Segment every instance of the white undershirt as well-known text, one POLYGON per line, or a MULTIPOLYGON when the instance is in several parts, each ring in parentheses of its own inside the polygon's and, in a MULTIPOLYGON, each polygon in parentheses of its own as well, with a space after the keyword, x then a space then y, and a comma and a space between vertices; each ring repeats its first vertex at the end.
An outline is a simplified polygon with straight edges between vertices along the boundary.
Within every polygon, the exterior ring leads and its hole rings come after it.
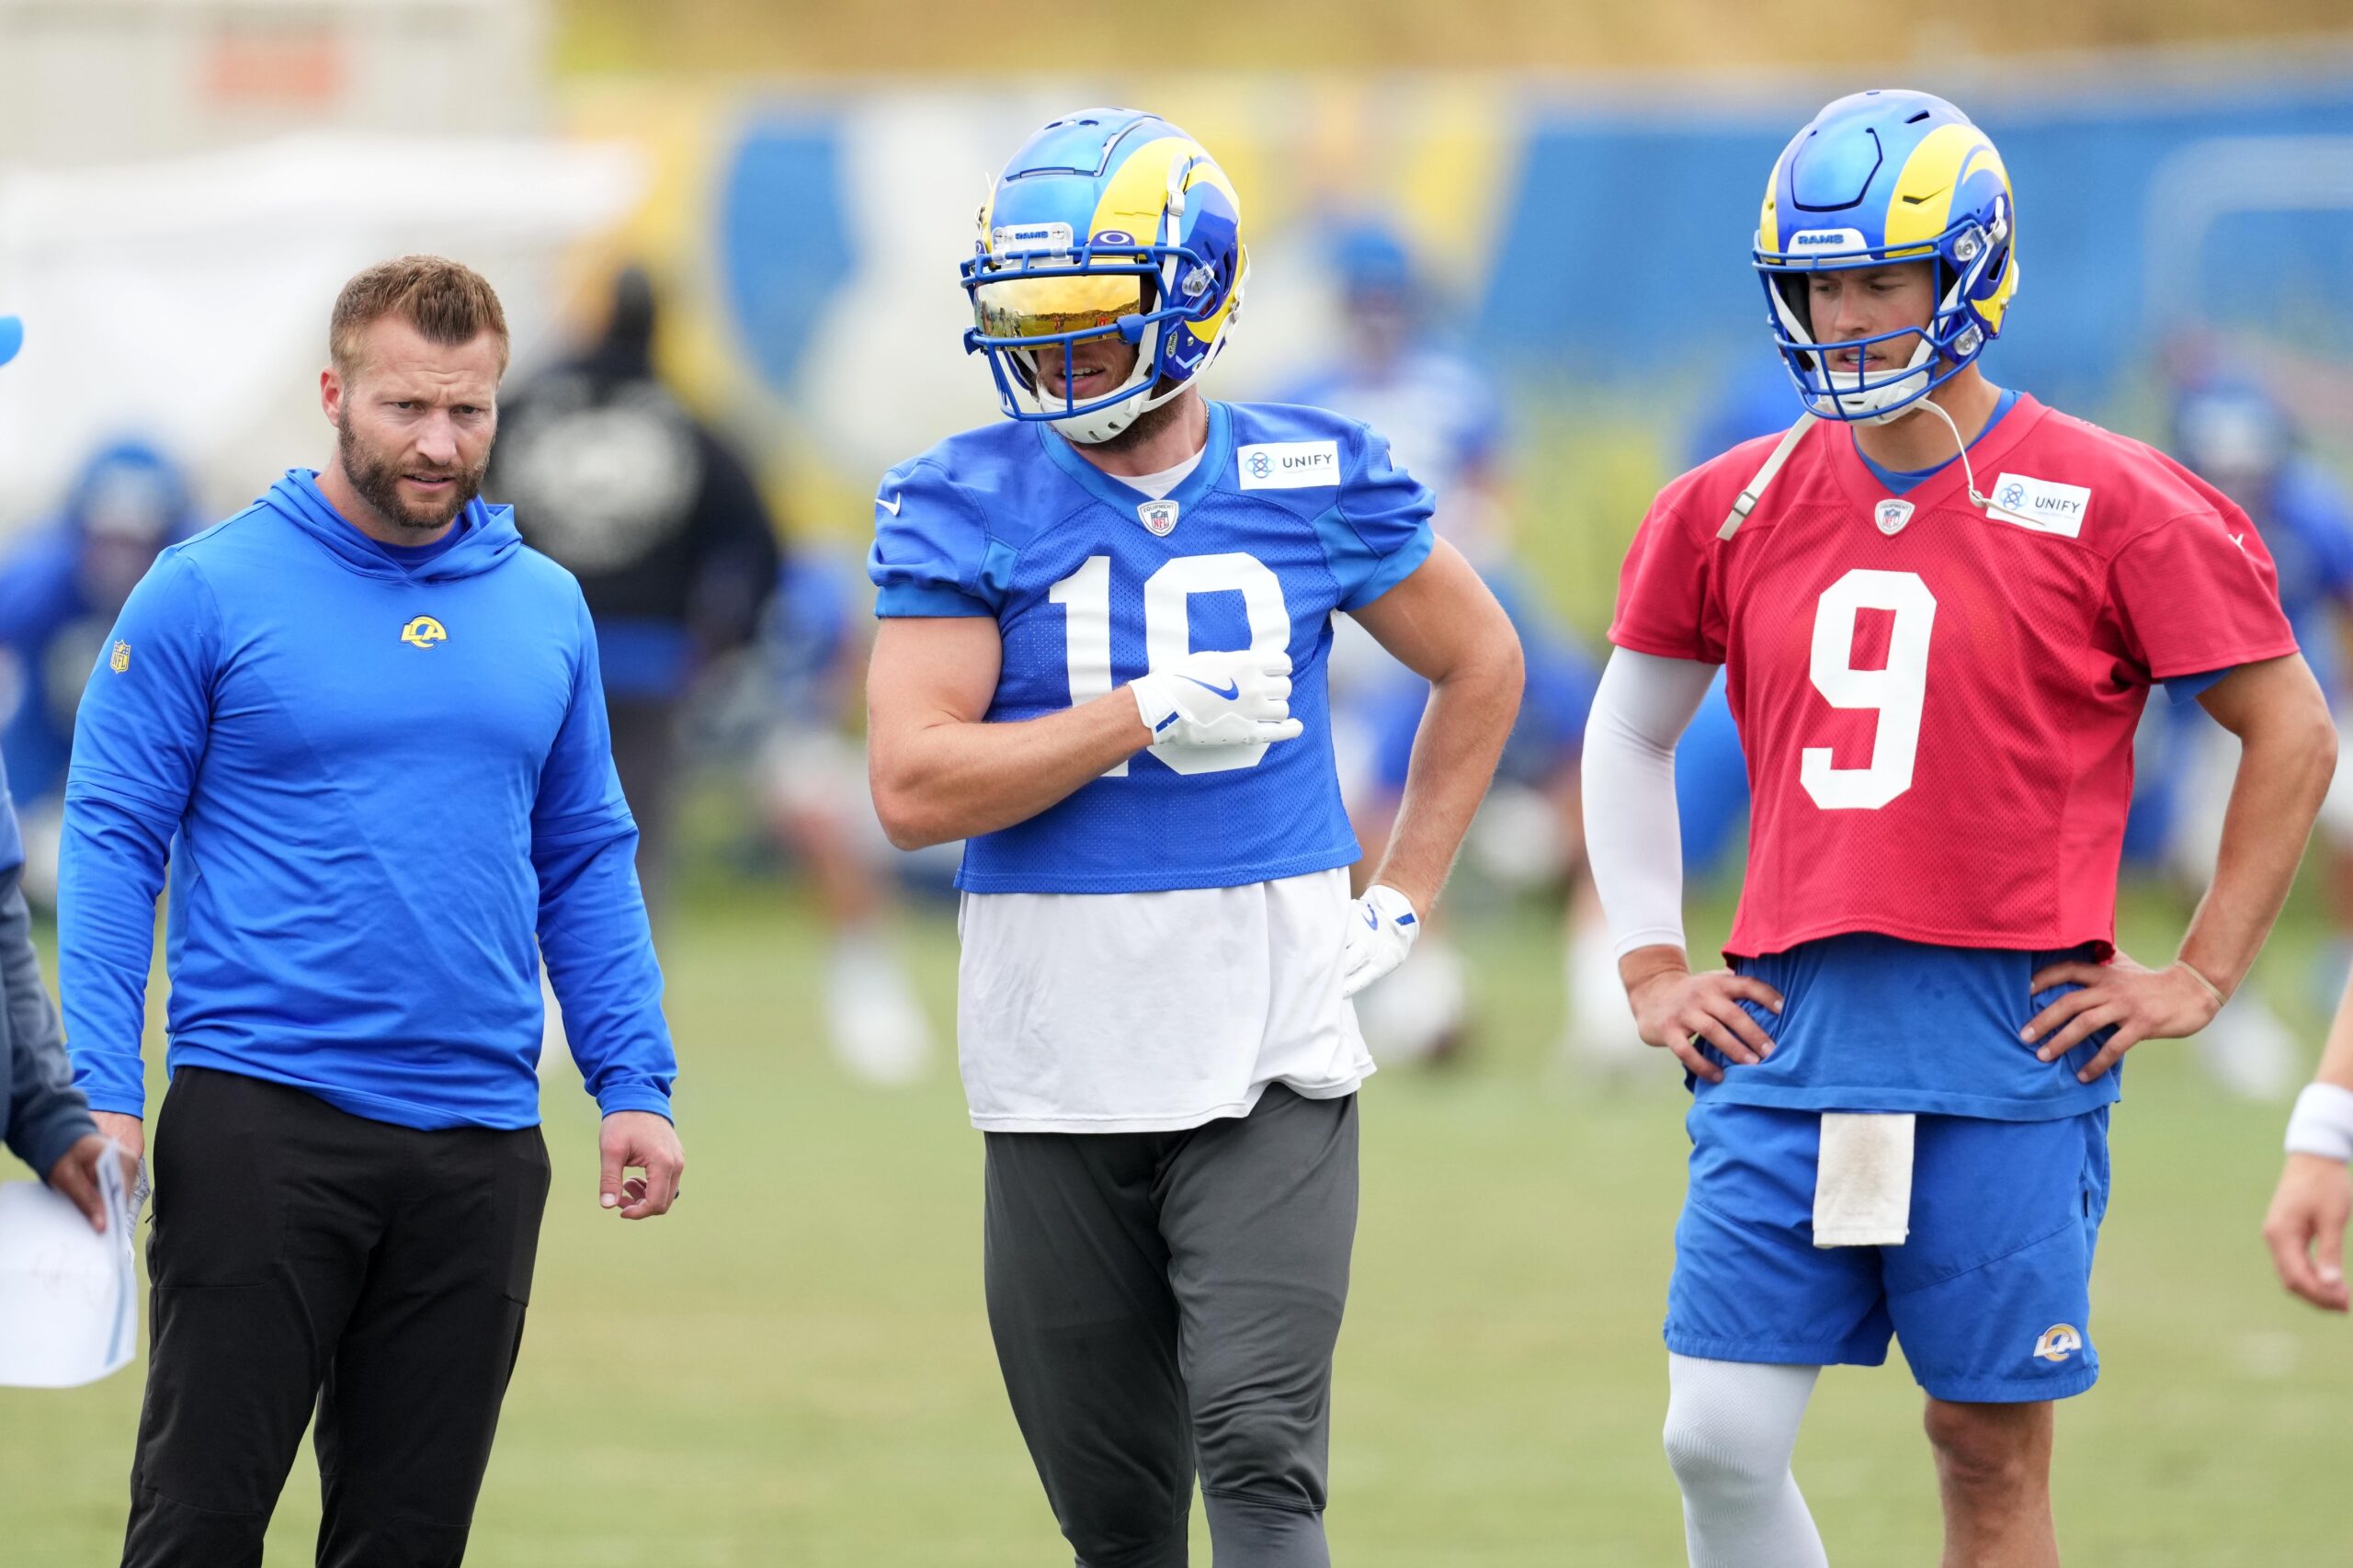
POLYGON ((1179 464, 1159 472, 1142 475, 1110 475, 1120 483, 1145 494, 1152 499, 1164 499, 1199 465, 1204 450, 1195 452, 1179 464))
POLYGON ((1115 893, 965 893, 960 907, 959 1058, 973 1123, 986 1131, 1108 1132, 1183 1131, 1219 1118, 1248 1115, 1269 1083, 1282 1083, 1307 1099, 1350 1094, 1374 1070, 1350 1004, 1338 992, 1350 898, 1347 869, 1336 869, 1239 886, 1115 893))
POLYGON ((1582 766, 1584 814, 1590 868, 1619 958, 1643 946, 1683 946, 1681 846, 1674 769, 1675 747, 1707 694, 1718 666, 1615 649, 1606 666, 1587 720, 1582 766))

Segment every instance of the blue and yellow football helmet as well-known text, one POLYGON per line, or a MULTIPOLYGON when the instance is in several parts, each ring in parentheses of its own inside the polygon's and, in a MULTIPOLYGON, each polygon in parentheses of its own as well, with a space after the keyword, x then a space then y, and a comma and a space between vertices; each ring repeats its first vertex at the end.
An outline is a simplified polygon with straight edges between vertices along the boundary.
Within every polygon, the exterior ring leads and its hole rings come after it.
POLYGON ((1229 179, 1201 146, 1167 121, 1140 111, 1100 108, 1062 117, 1040 130, 1013 156, 980 213, 976 252, 961 268, 977 324, 965 336, 966 350, 986 356, 1006 416, 1050 423, 1073 439, 1090 444, 1109 438, 1194 381, 1220 354, 1239 308, 1247 269, 1236 194, 1229 179), (1074 346, 1114 336, 1138 347, 1135 369, 1120 386, 1081 401, 1070 381, 1074 346), (1036 355, 1063 355, 1063 397, 1050 398, 1040 389, 1036 355))
POLYGON ((1806 408, 1820 418, 1875 423, 1894 417, 1973 359, 2000 331, 2018 286, 2013 197, 2006 170, 1991 140, 1950 103, 1924 92, 1879 90, 1847 96, 1828 105, 1790 142, 1774 165, 1763 204, 1752 257, 1764 286, 1773 335, 1806 408), (1931 261, 1937 270, 1938 305, 1906 364, 1893 372, 1873 373, 1859 356, 1854 371, 1831 369, 1824 350, 1858 349, 1914 335, 1910 329, 1848 342, 1817 343, 1812 333, 1807 279, 1815 271, 1872 267, 1915 260, 1931 261))

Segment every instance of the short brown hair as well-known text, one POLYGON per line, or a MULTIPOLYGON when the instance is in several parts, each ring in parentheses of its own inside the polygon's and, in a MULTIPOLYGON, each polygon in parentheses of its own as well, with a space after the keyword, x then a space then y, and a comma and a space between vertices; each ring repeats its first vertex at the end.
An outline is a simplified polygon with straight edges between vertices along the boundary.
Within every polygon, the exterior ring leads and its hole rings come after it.
POLYGON ((336 371, 348 377, 362 359, 362 336, 368 328, 386 315, 399 314, 430 342, 453 347, 468 344, 486 330, 498 337, 502 374, 507 362, 509 335, 501 303, 487 280, 460 263, 433 256, 411 255, 382 262, 358 274, 344 286, 335 304, 330 325, 330 356, 336 371))

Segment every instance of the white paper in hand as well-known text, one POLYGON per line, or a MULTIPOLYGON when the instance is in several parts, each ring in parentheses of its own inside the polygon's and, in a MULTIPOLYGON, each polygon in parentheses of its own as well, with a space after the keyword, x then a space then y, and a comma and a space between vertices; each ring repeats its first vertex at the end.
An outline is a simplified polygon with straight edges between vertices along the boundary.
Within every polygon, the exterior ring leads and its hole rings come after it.
POLYGON ((63 1388, 92 1382, 119 1369, 131 1360, 137 1338, 136 1278, 130 1240, 135 1221, 119 1161, 109 1158, 98 1161, 99 1184, 108 1215, 108 1230, 101 1235, 71 1202, 36 1181, 0 1185, 0 1385, 63 1388))

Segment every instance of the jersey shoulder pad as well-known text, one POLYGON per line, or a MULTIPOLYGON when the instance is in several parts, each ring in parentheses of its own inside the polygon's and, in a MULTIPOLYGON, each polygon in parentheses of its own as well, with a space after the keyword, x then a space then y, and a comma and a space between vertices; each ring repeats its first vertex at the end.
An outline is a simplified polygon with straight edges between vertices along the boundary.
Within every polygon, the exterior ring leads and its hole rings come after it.
POLYGON ((1344 503, 1347 495, 1369 484, 1393 484, 1396 474, 1385 437, 1361 423, 1324 408, 1300 404, 1256 403, 1230 405, 1233 433, 1231 470, 1222 480, 1236 489, 1307 512, 1344 503))
POLYGON ((869 574, 878 589, 878 612, 887 615, 978 615, 1000 608, 1009 585, 1012 564, 1029 530, 1041 525, 1033 493, 1050 467, 1029 426, 1010 422, 955 435, 885 472, 877 487, 869 574))
POLYGON ((2048 407, 2039 426, 1996 461, 1977 463, 1977 486, 1998 507, 2032 503, 2056 487, 2082 490, 2080 540, 2107 555, 2177 518, 2218 517, 2241 528, 2248 526, 2239 507, 2224 494, 2168 454, 2149 444, 2048 407))

